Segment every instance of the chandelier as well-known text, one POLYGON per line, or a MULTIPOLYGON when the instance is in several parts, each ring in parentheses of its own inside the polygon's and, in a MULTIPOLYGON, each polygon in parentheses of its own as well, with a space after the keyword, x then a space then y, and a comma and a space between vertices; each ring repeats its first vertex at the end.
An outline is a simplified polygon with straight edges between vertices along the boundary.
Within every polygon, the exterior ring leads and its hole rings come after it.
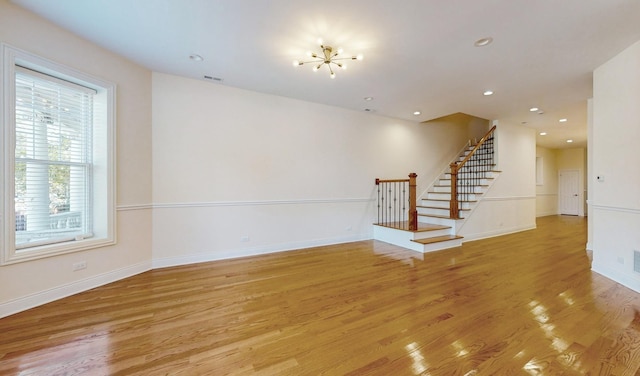
POLYGON ((332 64, 339 68, 346 69, 347 65, 341 61, 346 60, 362 60, 364 56, 360 55, 347 57, 337 57, 343 53, 342 49, 333 50, 335 49, 330 46, 322 44, 322 40, 319 40, 321 51, 320 55, 314 52, 307 52, 307 55, 314 60, 303 61, 295 60, 292 64, 297 67, 306 64, 313 64, 313 72, 318 71, 324 64, 328 67, 331 79, 335 79, 335 73, 333 69, 332 64))

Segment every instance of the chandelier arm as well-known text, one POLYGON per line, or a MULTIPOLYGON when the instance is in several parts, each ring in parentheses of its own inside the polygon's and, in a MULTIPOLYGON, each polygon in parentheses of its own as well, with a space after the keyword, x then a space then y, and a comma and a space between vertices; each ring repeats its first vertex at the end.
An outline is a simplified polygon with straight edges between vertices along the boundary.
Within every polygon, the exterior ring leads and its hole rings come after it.
POLYGON ((320 59, 316 59, 318 60, 301 61, 300 60, 299 65, 313 63, 320 63, 320 62, 324 63, 324 60, 320 59))
POLYGON ((357 56, 353 56, 351 57, 335 58, 331 60, 357 60, 357 56))

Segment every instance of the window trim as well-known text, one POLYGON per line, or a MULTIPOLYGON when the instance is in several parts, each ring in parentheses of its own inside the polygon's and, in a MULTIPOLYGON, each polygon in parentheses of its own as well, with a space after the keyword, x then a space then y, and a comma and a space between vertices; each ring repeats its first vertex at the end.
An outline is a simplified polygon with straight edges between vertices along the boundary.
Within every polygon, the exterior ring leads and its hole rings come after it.
POLYGON ((0 80, 2 81, 0 93, 0 105, 2 105, 4 117, 0 126, 3 140, 0 144, 0 155, 4 161, 0 165, 0 193, 2 197, 0 204, 0 265, 5 265, 107 246, 116 244, 116 123, 116 84, 106 81, 6 44, 0 42, 0 80), (15 156, 13 150, 15 144, 13 128, 15 127, 15 69, 17 65, 96 90, 106 106, 103 111, 104 119, 100 119, 100 126, 104 128, 104 142, 106 149, 103 154, 105 160, 99 165, 105 167, 105 171, 99 175, 105 186, 102 194, 94 196, 95 201, 106 199, 104 212, 102 218, 102 231, 91 238, 68 242, 32 247, 27 251, 16 251, 15 240, 14 189, 14 168, 15 156))

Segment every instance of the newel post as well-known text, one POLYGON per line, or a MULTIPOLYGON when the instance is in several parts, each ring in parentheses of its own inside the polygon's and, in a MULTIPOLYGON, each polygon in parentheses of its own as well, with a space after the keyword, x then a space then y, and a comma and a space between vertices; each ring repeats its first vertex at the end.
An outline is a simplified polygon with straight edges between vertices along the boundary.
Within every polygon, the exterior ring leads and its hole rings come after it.
POLYGON ((450 211, 450 219, 459 219, 459 208, 457 187, 458 173, 458 166, 455 162, 450 164, 451 172, 451 188, 450 211))
POLYGON ((409 221, 409 230, 414 231, 418 230, 418 217, 416 203, 417 200, 416 189, 417 184, 416 183, 417 173, 410 173, 409 176, 409 221))

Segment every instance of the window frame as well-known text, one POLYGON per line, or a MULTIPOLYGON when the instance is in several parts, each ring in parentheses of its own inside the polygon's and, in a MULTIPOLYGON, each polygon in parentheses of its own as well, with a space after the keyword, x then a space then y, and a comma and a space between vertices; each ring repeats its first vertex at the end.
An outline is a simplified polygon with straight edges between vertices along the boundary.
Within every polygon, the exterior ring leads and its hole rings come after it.
POLYGON ((115 114, 116 88, 114 84, 6 44, 0 42, 0 78, 1 82, 0 100, 3 110, 3 117, 0 129, 3 139, 0 143, 0 155, 3 160, 0 164, 0 193, 2 197, 0 204, 0 265, 5 265, 107 246, 116 244, 116 170, 115 166, 116 136, 115 114), (97 103, 93 105, 101 108, 92 126, 99 129, 99 142, 93 141, 93 149, 103 149, 97 155, 92 179, 97 187, 93 191, 93 221, 96 226, 93 237, 20 249, 16 249, 15 236, 15 134, 16 123, 15 102, 15 77, 16 65, 96 90, 97 103))

